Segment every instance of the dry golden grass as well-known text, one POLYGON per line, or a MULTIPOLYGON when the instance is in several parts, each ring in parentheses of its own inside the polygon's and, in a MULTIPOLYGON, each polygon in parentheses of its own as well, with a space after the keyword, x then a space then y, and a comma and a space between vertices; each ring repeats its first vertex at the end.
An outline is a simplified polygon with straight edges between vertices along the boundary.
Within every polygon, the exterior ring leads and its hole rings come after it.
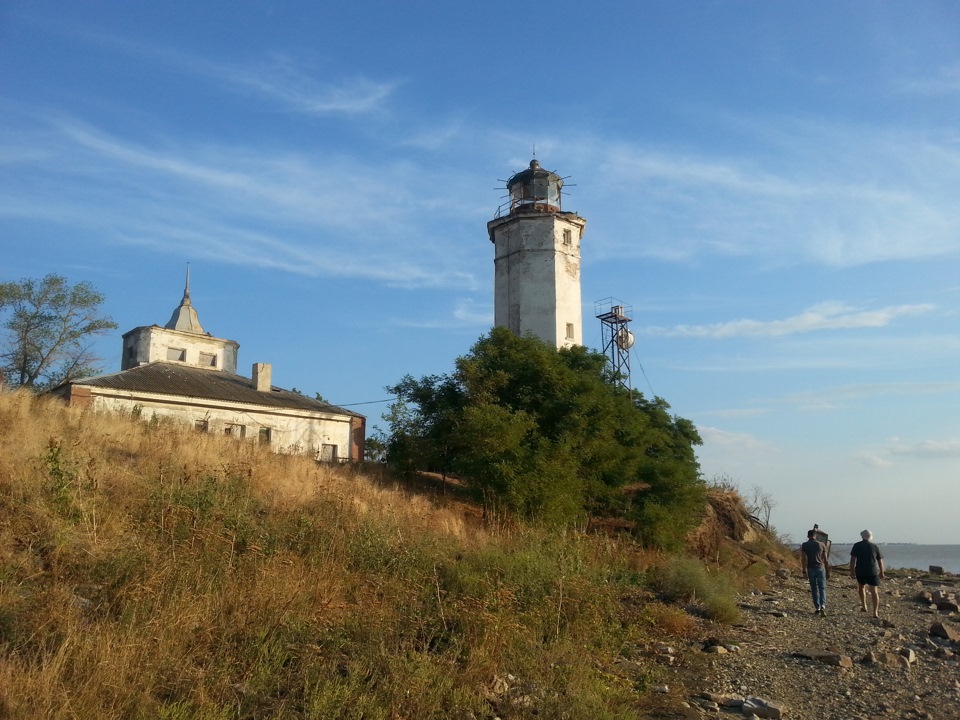
POLYGON ((418 493, 398 482, 350 468, 319 465, 306 457, 274 455, 248 443, 162 424, 76 410, 26 393, 0 393, 0 718, 343 718, 554 717, 643 718, 646 675, 635 678, 614 661, 625 648, 651 634, 688 635, 695 621, 679 609, 656 603, 642 584, 665 560, 621 538, 553 533, 513 524, 484 525, 476 513, 442 495, 418 493), (504 691, 503 678, 510 674, 516 687, 504 691))

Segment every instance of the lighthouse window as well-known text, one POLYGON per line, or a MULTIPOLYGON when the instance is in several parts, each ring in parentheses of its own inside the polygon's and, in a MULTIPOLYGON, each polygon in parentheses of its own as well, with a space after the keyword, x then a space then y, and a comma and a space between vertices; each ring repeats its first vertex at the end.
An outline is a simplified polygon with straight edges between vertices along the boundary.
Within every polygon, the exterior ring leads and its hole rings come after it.
POLYGON ((563 229, 563 245, 572 245, 572 231, 569 229, 563 229))
POLYGON ((566 340, 574 340, 574 323, 566 323, 566 340))

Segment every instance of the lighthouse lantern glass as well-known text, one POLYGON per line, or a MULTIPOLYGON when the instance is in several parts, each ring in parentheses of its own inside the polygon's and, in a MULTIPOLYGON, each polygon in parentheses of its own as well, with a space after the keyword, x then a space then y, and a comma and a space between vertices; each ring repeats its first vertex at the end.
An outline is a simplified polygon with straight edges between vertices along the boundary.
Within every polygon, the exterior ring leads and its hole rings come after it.
POLYGON ((521 205, 537 203, 545 203, 559 207, 560 201, 560 186, 555 182, 551 182, 550 177, 533 177, 515 185, 510 189, 514 205, 521 205))

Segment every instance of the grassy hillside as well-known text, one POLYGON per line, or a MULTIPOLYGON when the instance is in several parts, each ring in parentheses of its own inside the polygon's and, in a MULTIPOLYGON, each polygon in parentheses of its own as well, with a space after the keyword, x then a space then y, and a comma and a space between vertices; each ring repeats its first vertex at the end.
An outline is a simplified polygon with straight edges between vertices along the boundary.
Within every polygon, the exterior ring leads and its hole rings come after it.
POLYGON ((648 555, 628 540, 576 533, 556 534, 505 522, 484 522, 450 503, 344 468, 323 467, 305 458, 272 455, 251 444, 165 425, 81 412, 29 394, 0 393, 0 718, 416 718, 624 718, 649 716, 658 701, 645 691, 661 672, 643 651, 649 641, 691 636, 699 622, 686 609, 695 595, 699 612, 728 620, 736 614, 727 577, 694 560, 648 555))

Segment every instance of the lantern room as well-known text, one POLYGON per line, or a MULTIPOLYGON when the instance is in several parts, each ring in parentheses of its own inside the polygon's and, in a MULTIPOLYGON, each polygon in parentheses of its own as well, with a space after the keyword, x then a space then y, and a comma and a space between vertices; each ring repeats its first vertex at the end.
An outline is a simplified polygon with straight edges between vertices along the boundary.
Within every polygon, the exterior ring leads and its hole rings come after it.
POLYGON ((535 159, 530 162, 529 168, 513 175, 507 182, 510 199, 510 214, 521 212, 559 212, 561 208, 561 191, 563 184, 563 179, 555 173, 541 168, 539 161, 535 159))

